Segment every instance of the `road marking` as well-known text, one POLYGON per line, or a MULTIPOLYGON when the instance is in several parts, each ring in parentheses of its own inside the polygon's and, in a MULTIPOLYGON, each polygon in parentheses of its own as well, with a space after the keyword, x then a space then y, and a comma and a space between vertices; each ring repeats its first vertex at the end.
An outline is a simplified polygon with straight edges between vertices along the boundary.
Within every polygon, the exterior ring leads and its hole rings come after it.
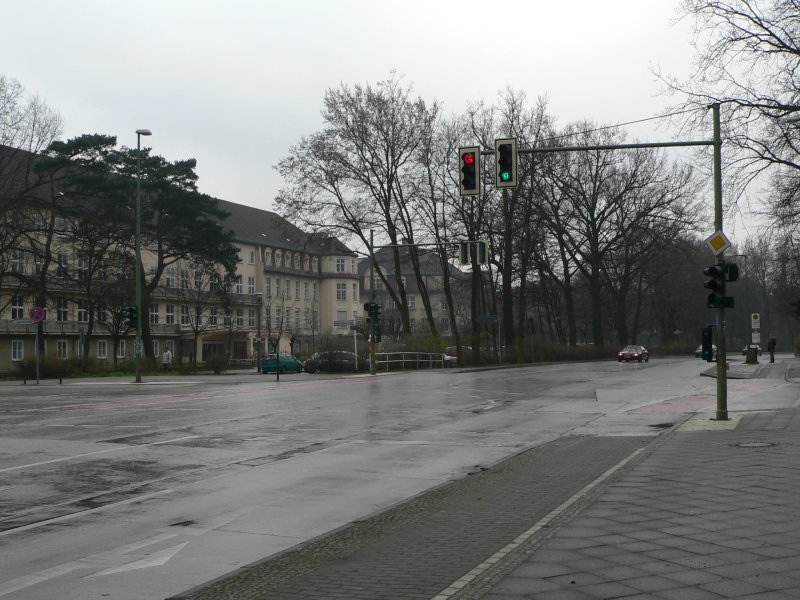
POLYGON ((102 450, 92 452, 84 453, 33 463, 0 469, 0 473, 2 473, 45 465, 90 456, 114 452, 129 451, 135 449, 181 441, 201 437, 195 435, 178 438, 145 444, 133 445, 128 445, 102 450))
POLYGON ((501 560, 524 543, 541 529, 546 527, 557 517, 571 506, 592 489, 607 479, 646 449, 640 448, 608 470, 583 488, 523 533, 510 543, 438 594, 431 600, 448 600, 495 564, 501 560))
POLYGON ((3 537, 48 525, 67 521, 72 519, 91 514, 107 509, 129 504, 137 502, 157 496, 173 493, 174 489, 167 489, 126 499, 115 503, 108 504, 94 508, 65 515, 29 524, 0 532, 0 537, 3 537))
POLYGON ((91 578, 98 577, 135 570, 164 565, 186 546, 189 542, 187 541, 154 553, 145 558, 116 567, 112 567, 90 575, 86 578, 91 578))

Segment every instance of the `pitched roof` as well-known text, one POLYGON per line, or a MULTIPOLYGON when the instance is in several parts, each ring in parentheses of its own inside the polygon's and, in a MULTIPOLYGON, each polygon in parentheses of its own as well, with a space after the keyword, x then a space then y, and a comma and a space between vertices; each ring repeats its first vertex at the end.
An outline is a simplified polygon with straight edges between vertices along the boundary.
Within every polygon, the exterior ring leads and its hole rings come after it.
POLYGON ((324 255, 356 255, 353 251, 336 238, 317 234, 306 233, 276 213, 216 198, 219 208, 230 214, 221 224, 232 231, 236 240, 242 242, 268 246, 281 249, 324 255))

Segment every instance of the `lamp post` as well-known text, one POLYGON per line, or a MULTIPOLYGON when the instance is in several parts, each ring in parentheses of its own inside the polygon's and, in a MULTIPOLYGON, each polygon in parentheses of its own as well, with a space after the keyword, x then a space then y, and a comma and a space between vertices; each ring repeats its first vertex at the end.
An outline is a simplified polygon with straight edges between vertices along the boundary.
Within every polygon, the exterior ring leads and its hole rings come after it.
POLYGON ((257 345, 256 347, 257 351, 256 362, 256 371, 260 373, 261 367, 262 348, 261 329, 261 319, 263 295, 261 292, 255 294, 257 298, 257 337, 256 341, 257 345))
POLYGON ((136 331, 135 354, 135 383, 142 383, 140 367, 142 346, 141 334, 142 326, 141 296, 142 298, 142 282, 141 273, 142 269, 141 250, 141 136, 151 136, 151 131, 147 129, 137 129, 137 171, 135 223, 135 253, 136 271, 135 275, 136 289, 136 331))

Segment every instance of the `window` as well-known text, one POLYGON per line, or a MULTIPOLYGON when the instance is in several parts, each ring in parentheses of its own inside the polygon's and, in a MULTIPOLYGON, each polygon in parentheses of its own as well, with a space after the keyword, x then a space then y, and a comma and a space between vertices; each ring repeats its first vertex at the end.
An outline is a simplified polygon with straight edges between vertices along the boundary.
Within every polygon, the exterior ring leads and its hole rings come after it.
POLYGON ((336 283, 336 300, 346 300, 346 283, 336 283))
POLYGON ((56 268, 56 277, 61 278, 66 278, 68 273, 68 259, 67 255, 62 253, 58 253, 56 260, 57 267, 56 268))
POLYGON ((25 272, 25 259, 24 252, 18 249, 16 250, 12 250, 11 255, 11 261, 10 266, 11 272, 21 274, 25 272))
POLYGON ((441 320, 440 325, 440 330, 444 332, 450 331, 450 322, 449 318, 445 317, 444 316, 441 320))
POLYGON ((158 340, 154 340, 152 342, 153 354, 154 358, 159 356, 160 345, 158 340))
POLYGON ((89 319, 89 315, 88 304, 85 300, 77 301, 77 321, 80 323, 88 323, 89 319))
POLYGON ((186 305, 180 305, 180 325, 190 325, 189 314, 189 307, 186 305))
POLYGON ((272 254, 271 249, 267 248, 265 248, 264 253, 264 263, 267 267, 272 265, 272 254))
POLYGON ((23 340, 11 340, 11 361, 20 361, 24 359, 24 345, 23 340))
POLYGON ((218 308, 216 307, 211 307, 209 311, 209 325, 213 326, 217 326, 218 324, 218 308))
POLYGON ((337 315, 336 319, 338 326, 342 326, 341 324, 347 321, 347 311, 337 311, 337 315))
POLYGON ((174 341, 172 340, 166 340, 164 343, 165 348, 165 352, 168 351, 174 356, 175 353, 174 348, 174 341))
POLYGON ((352 287, 352 300, 355 302, 359 301, 358 300, 358 284, 353 282, 352 287))
POLYGON ((244 309, 242 308, 237 308, 236 311, 236 324, 239 328, 244 326, 244 309))
POLYGON ((159 324, 159 304, 151 304, 149 308, 149 324, 159 324))
POLYGON ((317 272, 318 272, 318 257, 317 259, 316 257, 312 259, 312 271, 317 272))
POLYGON ((120 359, 124 359, 126 355, 126 344, 125 340, 119 340, 117 347, 116 358, 120 359))
POLYGON ((108 355, 108 346, 106 340, 97 340, 97 359, 107 359, 108 355))
POLYGON ((48 228, 48 224, 46 219, 44 215, 40 214, 35 214, 35 227, 37 231, 42 232, 46 232, 48 228))
POLYGON ((281 294, 281 280, 280 278, 276 278, 276 297, 280 299, 282 297, 281 294))
POLYGON ((189 271, 186 269, 180 269, 180 289, 189 289, 189 280, 190 282, 189 271))
POLYGON ((416 297, 413 295, 409 295, 408 297, 407 295, 408 306, 410 310, 415 310, 416 308, 416 297))
POLYGON ((243 292, 243 276, 239 274, 236 278, 235 287, 235 288, 237 294, 242 294, 243 292))
POLYGON ((250 295, 254 295, 255 293, 255 277, 249 275, 248 280, 248 294, 250 295))
POLYGON ((11 319, 22 319, 25 317, 24 302, 24 298, 21 296, 12 296, 11 313, 11 319))
POLYGON ((413 332, 417 331, 416 330, 416 319, 412 317, 412 318, 409 319, 410 323, 410 330, 413 332))
POLYGON ((295 285, 295 298, 296 300, 300 300, 301 296, 300 295, 300 282, 296 280, 295 285))
POLYGON ((299 308, 295 308, 295 332, 299 331, 301 327, 300 314, 300 310, 299 308))
POLYGON ((314 282, 313 285, 313 301, 317 301, 319 299, 318 296, 318 283, 314 282))
POLYGON ((89 261, 87 257, 83 256, 79 256, 77 265, 78 271, 78 279, 80 282, 84 282, 88 281, 89 277, 89 261))
POLYGON ((271 298, 271 276, 270 278, 269 276, 265 278, 264 287, 265 285, 265 297, 267 298, 271 298))
POLYGON ((309 284, 308 282, 304 282, 304 300, 308 300, 309 298, 309 284))
POLYGON ((344 273, 345 271, 345 259, 343 258, 337 258, 336 261, 336 272, 339 273, 344 273))
POLYGON ((255 264, 255 252, 254 250, 250 250, 249 255, 249 264, 255 264))
POLYGON ((315 331, 319 329, 319 312, 314 310, 313 315, 312 327, 315 331))
POLYGON ((56 300, 56 306, 57 310, 56 321, 59 323, 63 323, 68 321, 69 314, 68 313, 68 304, 67 299, 62 297, 56 300))
POLYGON ((175 271, 174 267, 167 267, 165 272, 166 276, 165 282, 165 286, 169 288, 175 287, 175 271))
POLYGON ((248 309, 248 327, 252 328, 256 326, 256 310, 254 309, 248 309))
POLYGON ((68 344, 66 340, 57 340, 57 359, 63 360, 68 358, 68 344))
POLYGON ((175 306, 172 304, 166 304, 166 312, 165 314, 166 318, 166 324, 175 324, 175 306))

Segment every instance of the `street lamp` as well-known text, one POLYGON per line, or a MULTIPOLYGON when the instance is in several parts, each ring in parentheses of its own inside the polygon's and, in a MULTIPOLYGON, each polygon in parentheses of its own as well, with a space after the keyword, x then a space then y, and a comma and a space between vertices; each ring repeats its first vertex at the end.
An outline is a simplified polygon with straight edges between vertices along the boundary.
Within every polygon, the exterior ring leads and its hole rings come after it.
POLYGON ((141 336, 142 320, 141 308, 142 286, 141 273, 142 269, 141 250, 141 136, 151 136, 151 131, 147 129, 137 129, 137 174, 136 197, 136 207, 135 216, 136 222, 135 229, 136 295, 136 331, 135 354, 135 383, 142 383, 140 367, 142 344, 141 336))
POLYGON ((255 294, 257 299, 257 337, 256 341, 257 345, 256 347, 257 351, 256 362, 256 371, 260 373, 261 367, 262 347, 261 330, 261 318, 263 297, 263 293, 259 292, 255 294))

